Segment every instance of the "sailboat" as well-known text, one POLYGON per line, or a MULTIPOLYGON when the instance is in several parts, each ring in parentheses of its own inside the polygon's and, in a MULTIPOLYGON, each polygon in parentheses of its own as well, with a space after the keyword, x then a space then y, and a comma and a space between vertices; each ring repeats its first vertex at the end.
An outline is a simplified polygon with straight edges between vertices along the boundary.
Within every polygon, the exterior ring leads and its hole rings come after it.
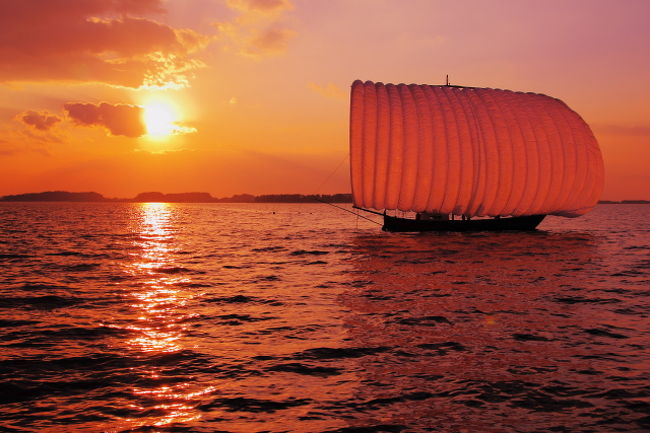
POLYGON ((353 202, 355 208, 383 216, 383 230, 396 232, 501 230, 534 230, 547 215, 577 217, 590 211, 597 203, 604 186, 604 164, 598 144, 590 128, 579 115, 558 99, 541 94, 498 89, 449 85, 387 84, 356 80, 351 87, 350 122, 350 165, 353 202))

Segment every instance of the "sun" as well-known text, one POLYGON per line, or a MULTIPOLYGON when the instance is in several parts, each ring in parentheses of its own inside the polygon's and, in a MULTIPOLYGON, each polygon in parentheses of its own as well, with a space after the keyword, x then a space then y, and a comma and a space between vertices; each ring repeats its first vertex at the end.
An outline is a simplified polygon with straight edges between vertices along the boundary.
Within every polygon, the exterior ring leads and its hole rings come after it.
POLYGON ((148 136, 154 138, 162 138, 167 137, 173 134, 177 128, 178 115, 172 105, 163 101, 153 101, 143 105, 143 119, 148 136))

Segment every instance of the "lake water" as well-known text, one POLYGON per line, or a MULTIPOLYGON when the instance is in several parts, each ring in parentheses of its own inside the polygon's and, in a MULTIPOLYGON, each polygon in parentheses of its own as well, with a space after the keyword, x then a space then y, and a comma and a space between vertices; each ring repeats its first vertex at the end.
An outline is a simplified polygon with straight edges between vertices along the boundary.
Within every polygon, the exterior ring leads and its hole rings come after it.
POLYGON ((602 205, 579 219, 547 218, 536 233, 386 234, 376 225, 325 205, 257 204, 112 204, 4 203, 0 207, 0 431, 15 432, 323 432, 356 433, 387 432, 642 432, 650 426, 650 205, 602 205))

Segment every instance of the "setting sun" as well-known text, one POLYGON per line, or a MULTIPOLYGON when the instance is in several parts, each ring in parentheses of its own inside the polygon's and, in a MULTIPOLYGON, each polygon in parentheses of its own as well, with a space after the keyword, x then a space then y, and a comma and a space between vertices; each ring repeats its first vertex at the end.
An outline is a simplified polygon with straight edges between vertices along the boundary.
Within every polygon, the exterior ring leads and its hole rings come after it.
POLYGON ((175 109, 169 104, 164 102, 156 101, 144 105, 143 120, 145 124, 148 136, 156 138, 161 138, 173 134, 176 128, 177 116, 175 109))

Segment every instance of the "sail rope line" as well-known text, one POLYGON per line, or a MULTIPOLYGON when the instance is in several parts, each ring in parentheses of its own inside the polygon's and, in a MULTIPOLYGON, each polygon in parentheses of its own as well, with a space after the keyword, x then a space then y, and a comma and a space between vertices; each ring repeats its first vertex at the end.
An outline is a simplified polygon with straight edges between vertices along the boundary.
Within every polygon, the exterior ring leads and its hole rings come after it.
POLYGON ((343 164, 345 162, 349 160, 349 155, 346 154, 346 155, 338 164, 334 169, 321 183, 316 189, 316 194, 320 194, 320 192, 323 187, 332 177, 339 169, 343 164))
MULTIPOLYGON (((364 216, 358 213, 345 208, 326 201, 320 199, 316 197, 316 199, 318 202, 332 206, 336 208, 352 214, 378 225, 382 225, 382 224, 370 218, 364 216)), ((349 155, 346 155, 339 163, 336 167, 321 183, 316 190, 316 195, 320 195, 320 192, 325 184, 330 180, 343 164, 345 162, 349 160, 349 155)))
POLYGON ((352 214, 369 221, 378 225, 382 225, 383 224, 376 221, 362 215, 358 213, 345 208, 340 206, 338 206, 332 203, 321 200, 317 198, 315 199, 323 204, 327 204, 336 208, 352 214))

